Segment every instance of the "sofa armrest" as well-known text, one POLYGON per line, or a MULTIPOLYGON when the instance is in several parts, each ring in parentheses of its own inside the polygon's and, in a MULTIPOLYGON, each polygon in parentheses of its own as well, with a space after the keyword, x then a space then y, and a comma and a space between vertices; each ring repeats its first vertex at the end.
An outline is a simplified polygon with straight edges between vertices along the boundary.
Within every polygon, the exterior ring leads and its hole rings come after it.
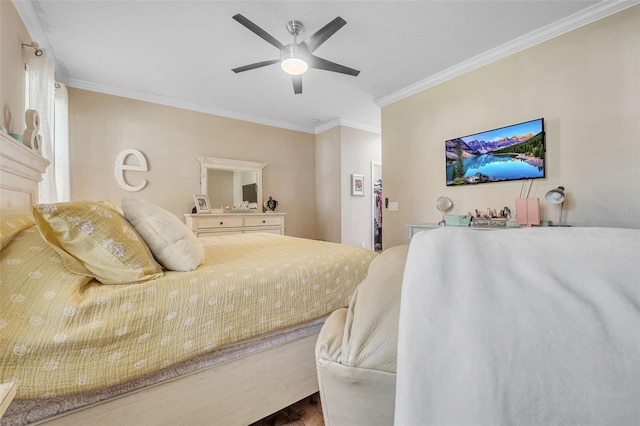
POLYGON ((347 314, 347 308, 342 308, 332 313, 325 322, 320 333, 316 346, 316 363, 319 389, 321 398, 325 426, 365 425, 376 426, 389 425, 393 423, 395 400, 395 373, 370 369, 348 366, 341 364, 344 331, 347 314))
POLYGON ((316 344, 316 364, 324 419, 326 426, 359 425, 389 425, 393 423, 395 399, 396 358, 400 296, 408 245, 389 248, 379 255, 371 262, 367 276, 357 288, 347 308, 343 308, 333 312, 324 323, 316 344))
POLYGON ((408 245, 402 245, 387 249, 379 255, 371 262, 367 276, 357 288, 348 307, 344 324, 344 335, 342 339, 342 350, 340 356, 340 362, 345 365, 395 373, 401 291, 405 264, 408 251, 408 245))
POLYGON ((316 357, 318 362, 327 361, 341 363, 342 344, 347 313, 347 308, 342 308, 333 312, 326 320, 319 334, 316 346, 316 357))

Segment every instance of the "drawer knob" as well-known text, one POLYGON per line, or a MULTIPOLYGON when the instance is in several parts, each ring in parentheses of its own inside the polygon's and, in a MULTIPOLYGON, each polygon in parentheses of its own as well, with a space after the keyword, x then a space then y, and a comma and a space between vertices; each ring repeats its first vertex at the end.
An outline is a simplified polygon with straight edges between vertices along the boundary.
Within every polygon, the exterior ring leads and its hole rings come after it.
POLYGON ((262 220, 262 223, 266 223, 266 220, 262 220))
POLYGON ((220 225, 223 225, 223 222, 221 220, 220 225))

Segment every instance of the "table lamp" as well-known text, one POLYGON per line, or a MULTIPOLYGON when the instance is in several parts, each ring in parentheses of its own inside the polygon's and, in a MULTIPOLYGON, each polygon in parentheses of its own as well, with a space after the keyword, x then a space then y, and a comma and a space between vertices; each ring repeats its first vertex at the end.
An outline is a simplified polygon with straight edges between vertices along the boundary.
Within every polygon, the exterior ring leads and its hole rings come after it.
POLYGON ((565 188, 562 186, 560 186, 555 189, 548 191, 545 196, 546 201, 553 204, 561 204, 560 214, 559 221, 559 226, 562 226, 563 210, 563 206, 565 198, 565 188))

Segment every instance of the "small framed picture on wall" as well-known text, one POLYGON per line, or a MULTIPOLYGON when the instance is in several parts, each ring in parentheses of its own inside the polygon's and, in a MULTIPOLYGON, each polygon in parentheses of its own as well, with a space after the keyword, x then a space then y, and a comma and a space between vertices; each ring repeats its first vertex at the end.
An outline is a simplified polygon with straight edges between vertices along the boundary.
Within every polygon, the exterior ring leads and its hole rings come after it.
POLYGON ((351 192, 352 196, 364 196, 364 175, 352 174, 351 177, 352 183, 352 187, 351 192))
POLYGON ((208 196, 203 194, 194 194, 194 199, 197 213, 210 213, 211 211, 208 196))

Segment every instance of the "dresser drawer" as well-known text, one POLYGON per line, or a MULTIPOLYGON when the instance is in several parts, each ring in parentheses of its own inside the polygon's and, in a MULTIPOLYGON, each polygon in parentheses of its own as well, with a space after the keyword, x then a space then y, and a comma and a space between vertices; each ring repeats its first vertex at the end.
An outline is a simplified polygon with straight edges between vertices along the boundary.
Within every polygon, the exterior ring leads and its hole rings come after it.
POLYGON ((283 224, 283 217, 281 216, 267 217, 269 216, 262 216, 258 217, 246 217, 244 221, 244 226, 250 227, 255 226, 278 226, 283 224))
POLYGON ((202 217, 198 218, 198 229, 213 229, 220 228, 239 227, 243 227, 243 221, 241 217, 234 217, 202 217))
POLYGON ((207 237, 250 232, 266 232, 276 234, 284 235, 285 223, 285 213, 254 213, 246 214, 226 213, 212 214, 185 214, 185 220, 186 226, 194 232, 197 237, 207 237))

